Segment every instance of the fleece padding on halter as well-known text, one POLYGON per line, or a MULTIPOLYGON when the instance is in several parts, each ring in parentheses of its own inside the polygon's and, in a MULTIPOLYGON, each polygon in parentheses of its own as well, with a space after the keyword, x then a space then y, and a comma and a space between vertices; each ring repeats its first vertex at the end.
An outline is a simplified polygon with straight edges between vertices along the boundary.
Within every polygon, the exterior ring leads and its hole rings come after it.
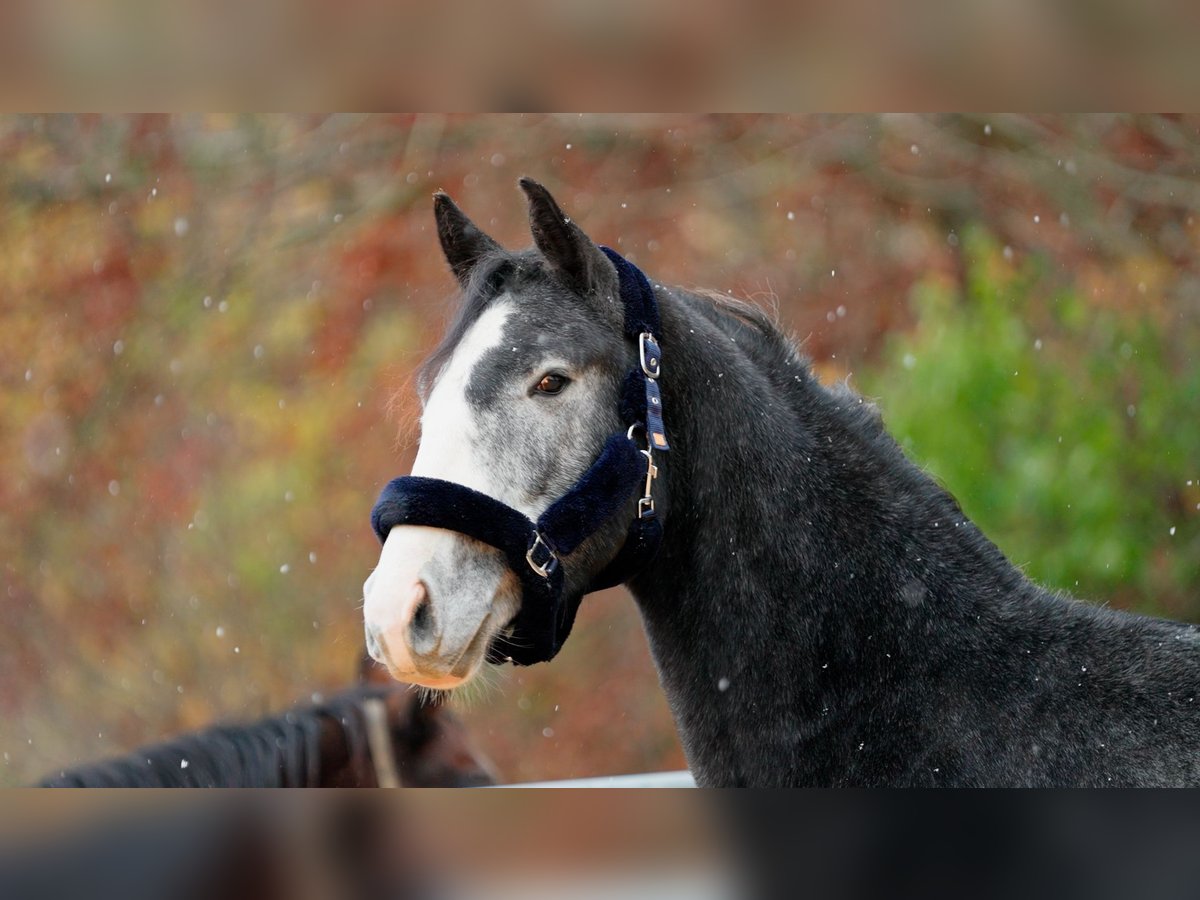
POLYGON ((624 329, 626 336, 636 341, 641 333, 659 334, 660 330, 660 323, 652 286, 642 271, 609 247, 600 247, 601 251, 606 255, 616 268, 619 279, 620 293, 624 308, 624 329))
MULTIPOLYGON (((396 525, 415 525, 453 530, 500 550, 522 583, 522 607, 512 623, 514 638, 510 656, 515 663, 528 664, 554 656, 568 635, 576 610, 562 603, 563 572, 557 558, 571 553, 634 496, 644 475, 644 459, 633 443, 623 435, 611 435, 595 463, 573 487, 542 514, 536 523, 506 504, 460 484, 416 476, 395 479, 385 487, 371 515, 373 529, 382 543, 396 525), (545 576, 533 569, 532 562, 544 566, 545 576)), ((601 575, 620 574, 610 566, 601 575)), ((634 540, 644 541, 639 533, 634 540)))
MULTIPOLYGON (((396 525, 411 525, 440 528, 463 534, 500 550, 522 585, 521 607, 510 625, 505 650, 492 649, 488 659, 526 665, 552 659, 569 635, 582 594, 625 582, 646 566, 657 550, 663 532, 648 491, 654 469, 651 452, 639 449, 629 434, 611 434, 594 463, 567 493, 550 505, 535 523, 520 512, 491 497, 460 484, 416 475, 394 479, 384 488, 371 514, 372 527, 382 544, 396 525), (572 553, 630 501, 644 481, 647 486, 623 545, 609 565, 592 579, 585 591, 564 599, 564 574, 559 559, 572 553)), ((639 367, 629 373, 621 401, 621 416, 627 424, 644 428, 650 448, 668 450, 656 380, 661 366, 661 352, 653 337, 659 319, 652 287, 640 270, 607 248, 601 248, 617 266, 625 312, 625 333, 639 345, 639 367)))
MULTIPOLYGON (((624 332, 639 348, 639 366, 630 373, 641 389, 640 407, 642 413, 634 420, 645 427, 649 444, 654 450, 665 451, 670 449, 666 438, 661 395, 657 382, 661 367, 662 354, 654 336, 660 332, 660 322, 652 285, 641 270, 608 247, 600 247, 616 268, 619 277, 620 293, 624 307, 624 332)), ((624 416, 626 400, 622 398, 622 412, 624 416)))
POLYGON ((385 541, 392 527, 403 524, 442 528, 461 533, 503 551, 516 568, 526 568, 525 557, 537 532, 543 544, 557 556, 570 554, 632 497, 644 475, 644 459, 633 443, 622 435, 610 435, 599 457, 575 485, 544 512, 535 523, 516 510, 491 497, 463 485, 419 476, 398 477, 385 487, 371 514, 372 527, 381 541, 385 541))
MULTIPOLYGON (((497 500, 465 486, 437 479, 409 476, 395 479, 385 487, 372 513, 372 525, 381 542, 385 542, 390 530, 397 525, 418 525, 455 531, 494 547, 502 552, 510 569, 517 575, 522 587, 522 605, 518 616, 520 629, 514 621, 513 661, 526 664, 539 661, 546 652, 554 653, 561 644, 558 635, 563 617, 557 602, 562 594, 563 570, 557 564, 544 576, 534 571, 527 559, 535 526, 527 517, 497 500)), ((500 657, 488 661, 497 662, 504 660, 500 657)))

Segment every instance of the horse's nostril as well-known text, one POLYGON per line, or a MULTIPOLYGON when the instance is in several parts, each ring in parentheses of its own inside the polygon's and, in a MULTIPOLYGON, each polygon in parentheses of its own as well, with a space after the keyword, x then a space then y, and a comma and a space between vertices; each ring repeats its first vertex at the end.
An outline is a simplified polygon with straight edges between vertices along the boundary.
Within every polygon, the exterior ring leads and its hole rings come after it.
POLYGON ((413 627, 418 630, 426 630, 430 623, 431 615, 429 603, 426 599, 418 606, 414 612, 413 621, 413 627))
POLYGON ((381 647, 377 630, 373 625, 367 624, 365 631, 366 646, 369 656, 375 661, 381 663, 386 663, 381 647))
POLYGON ((429 645, 434 639, 435 622, 432 605, 429 598, 427 587, 422 581, 418 581, 415 590, 413 609, 409 625, 410 644, 414 652, 419 654, 430 651, 429 645))

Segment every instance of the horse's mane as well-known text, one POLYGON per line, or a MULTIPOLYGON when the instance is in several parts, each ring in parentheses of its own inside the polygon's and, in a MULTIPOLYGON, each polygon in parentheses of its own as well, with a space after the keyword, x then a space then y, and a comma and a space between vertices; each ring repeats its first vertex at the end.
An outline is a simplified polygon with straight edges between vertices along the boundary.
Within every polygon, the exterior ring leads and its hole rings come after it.
POLYGON ((777 307, 769 311, 754 303, 715 290, 703 288, 675 288, 668 289, 672 294, 692 299, 691 307, 705 314, 708 319, 732 337, 748 337, 763 350, 784 359, 799 358, 799 351, 794 341, 782 330, 779 320, 777 307))
POLYGON ((816 395, 824 394, 841 413, 839 419, 864 438, 890 454, 901 453, 899 446, 883 427, 882 416, 877 406, 850 387, 848 379, 825 386, 812 374, 810 358, 805 355, 797 338, 783 330, 776 309, 767 310, 757 304, 712 290, 673 288, 672 293, 684 299, 690 309, 701 314, 732 339, 755 363, 757 368, 769 376, 784 397, 797 407, 810 405, 816 395))
POLYGON ((362 685, 321 702, 247 724, 220 725, 141 748, 123 757, 59 772, 40 783, 44 787, 175 787, 198 786, 225 787, 291 787, 318 786, 321 773, 320 735, 323 722, 331 721, 342 731, 351 760, 366 763, 370 760, 363 700, 385 697, 394 688, 362 685))

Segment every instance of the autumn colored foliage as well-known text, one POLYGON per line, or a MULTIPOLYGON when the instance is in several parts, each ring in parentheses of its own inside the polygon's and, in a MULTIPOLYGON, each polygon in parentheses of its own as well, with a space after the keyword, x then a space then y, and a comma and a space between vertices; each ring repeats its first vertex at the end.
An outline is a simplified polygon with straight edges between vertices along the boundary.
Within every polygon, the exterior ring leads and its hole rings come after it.
MULTIPOLYGON (((385 117, 13 117, 0 119, 0 601, 0 784, 24 784, 52 769, 220 720, 261 714, 349 681, 361 650, 361 585, 378 556, 367 515, 381 484, 408 469, 417 436, 412 370, 439 336, 455 291, 433 232, 429 196, 440 187, 504 244, 529 244, 517 176, 541 179, 596 239, 618 247, 658 280, 731 292, 774 308, 828 380, 848 377, 878 403, 891 430, 1030 575, 1090 599, 1195 621, 1200 613, 1200 119, 1159 117, 403 116, 385 117)), ((631 600, 618 590, 589 598, 564 652, 552 665, 494 671, 465 706, 479 740, 511 781, 678 768, 684 763, 631 600)))

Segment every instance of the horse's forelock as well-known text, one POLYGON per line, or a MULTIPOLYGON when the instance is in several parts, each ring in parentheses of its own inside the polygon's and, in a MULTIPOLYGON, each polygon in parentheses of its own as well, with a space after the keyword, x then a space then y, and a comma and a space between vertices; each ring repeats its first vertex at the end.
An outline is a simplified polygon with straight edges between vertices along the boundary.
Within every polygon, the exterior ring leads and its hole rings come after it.
POLYGON ((422 400, 426 400, 438 376, 469 329, 495 299, 504 292, 505 281, 515 270, 518 260, 515 255, 505 252, 488 255, 478 260, 460 296, 454 316, 442 339, 429 356, 421 363, 416 372, 416 388, 422 400))

